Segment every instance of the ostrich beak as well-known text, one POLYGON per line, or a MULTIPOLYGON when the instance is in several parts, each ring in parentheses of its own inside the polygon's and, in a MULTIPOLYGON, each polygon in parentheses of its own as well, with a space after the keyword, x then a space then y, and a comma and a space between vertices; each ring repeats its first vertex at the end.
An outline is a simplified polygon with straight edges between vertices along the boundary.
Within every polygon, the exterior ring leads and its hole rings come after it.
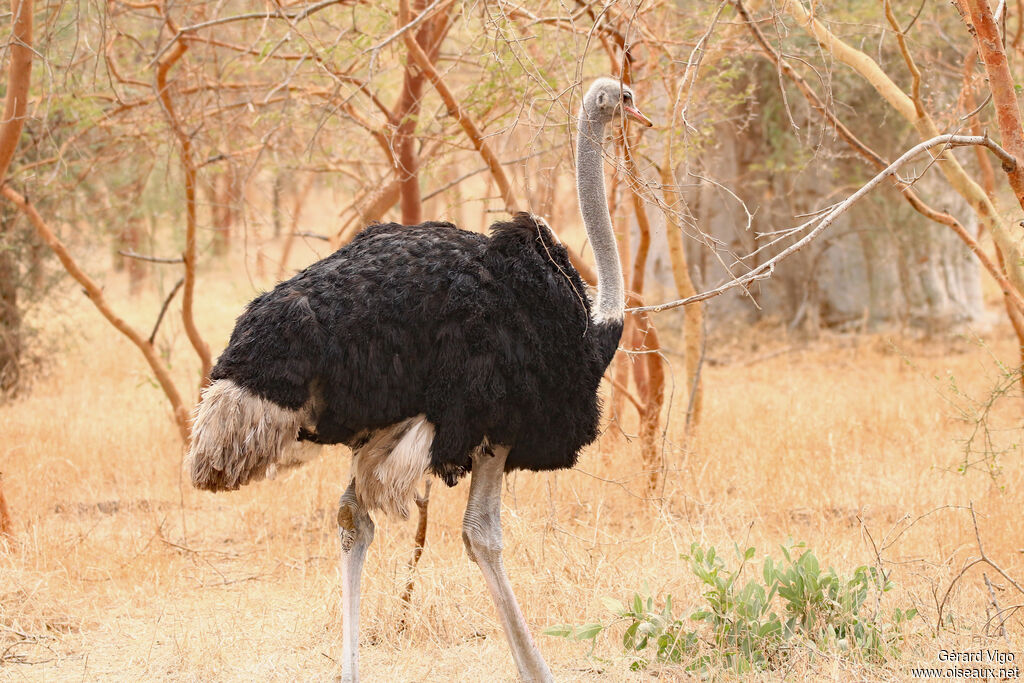
POLYGON ((631 118, 648 127, 652 127, 654 123, 635 107, 629 105, 623 104, 623 111, 631 118))

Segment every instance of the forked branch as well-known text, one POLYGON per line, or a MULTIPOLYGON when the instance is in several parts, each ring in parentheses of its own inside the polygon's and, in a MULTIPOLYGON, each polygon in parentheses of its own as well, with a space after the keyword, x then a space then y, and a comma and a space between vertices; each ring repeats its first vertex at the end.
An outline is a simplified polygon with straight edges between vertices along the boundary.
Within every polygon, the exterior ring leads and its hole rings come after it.
POLYGON ((1015 589, 1024 596, 1024 587, 1013 578, 1000 566, 991 559, 986 553, 983 546, 979 530, 977 516, 972 502, 969 506, 979 557, 969 560, 951 582, 938 606, 937 615, 937 630, 942 629, 943 610, 954 588, 957 584, 971 568, 980 564, 986 564, 998 573, 1015 589))
POLYGON ((131 341, 142 353, 171 404, 173 415, 183 441, 187 441, 189 434, 189 414, 166 366, 152 344, 148 341, 113 310, 105 298, 102 288, 83 271, 62 242, 26 198, 7 185, 0 192, 18 208, 26 214, 39 235, 51 250, 55 253, 67 272, 83 287, 87 295, 97 309, 114 327, 131 341))

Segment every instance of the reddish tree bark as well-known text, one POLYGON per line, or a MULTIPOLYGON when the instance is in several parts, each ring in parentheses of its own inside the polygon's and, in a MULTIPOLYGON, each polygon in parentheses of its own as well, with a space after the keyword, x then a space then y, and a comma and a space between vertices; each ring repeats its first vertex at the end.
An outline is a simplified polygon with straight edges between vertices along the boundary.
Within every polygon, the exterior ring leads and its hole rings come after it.
MULTIPOLYGON (((197 172, 191 136, 183 130, 175 112, 168 88, 167 77, 170 70, 181 58, 188 49, 187 42, 178 39, 173 49, 163 56, 158 63, 155 84, 158 96, 171 129, 179 143, 179 154, 182 164, 185 187, 186 213, 186 244, 183 256, 185 273, 182 300, 182 321, 187 336, 200 360, 201 369, 200 390, 208 385, 212 361, 210 349, 200 334, 193 315, 196 274, 197 246, 196 183, 197 172)), ((172 30, 177 29, 167 17, 172 30)))
MULTIPOLYGON (((419 169, 420 161, 417 149, 416 129, 426 77, 411 54, 405 66, 401 95, 392 113, 392 120, 398 122, 394 145, 397 150, 396 170, 400 185, 400 204, 403 223, 409 225, 422 223, 422 203, 419 182, 419 169)), ((428 61, 432 62, 436 57, 447 31, 448 8, 424 23, 415 34, 415 42, 424 53, 428 61)), ((404 1, 400 4, 399 21, 401 26, 407 25, 412 18, 408 11, 408 4, 404 1)), ((413 11, 417 15, 425 9, 427 0, 414 0, 413 11)))
POLYGON ((1006 173, 1011 187, 1020 205, 1024 208, 1024 144, 1024 131, 1014 83, 1001 37, 990 6, 987 0, 966 0, 979 54, 984 64, 995 108, 1002 146, 1018 160, 1014 165, 1004 164, 1003 169, 1006 173))
POLYGON ((5 183, 8 170, 18 144, 27 110, 28 93, 31 79, 33 10, 32 0, 12 0, 12 36, 10 42, 10 60, 3 121, 0 125, 0 183, 5 183))

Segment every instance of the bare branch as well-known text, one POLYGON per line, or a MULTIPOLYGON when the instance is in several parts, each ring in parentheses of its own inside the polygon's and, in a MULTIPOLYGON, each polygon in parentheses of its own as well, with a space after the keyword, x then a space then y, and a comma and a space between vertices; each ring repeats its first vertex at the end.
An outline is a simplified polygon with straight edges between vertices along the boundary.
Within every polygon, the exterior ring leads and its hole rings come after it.
POLYGON ((148 340, 148 344, 153 344, 160 325, 171 302, 176 294, 184 283, 184 277, 179 279, 165 298, 158 315, 148 340))
POLYGON ((804 224, 801 228, 806 228, 818 223, 808 234, 772 258, 740 277, 729 281, 714 289, 683 299, 667 303, 627 310, 631 311, 638 310, 653 312, 658 312, 710 299, 734 288, 746 286, 752 282, 770 277, 778 263, 807 245, 859 200, 914 158, 926 151, 939 147, 944 151, 952 147, 979 145, 986 147, 1006 163, 1013 160, 1012 156, 986 136, 941 135, 920 143, 909 150, 864 185, 860 189, 827 213, 804 224))
POLYGON ((148 262, 166 264, 180 264, 184 262, 183 257, 161 257, 139 254, 129 250, 118 250, 118 254, 124 257, 148 262))

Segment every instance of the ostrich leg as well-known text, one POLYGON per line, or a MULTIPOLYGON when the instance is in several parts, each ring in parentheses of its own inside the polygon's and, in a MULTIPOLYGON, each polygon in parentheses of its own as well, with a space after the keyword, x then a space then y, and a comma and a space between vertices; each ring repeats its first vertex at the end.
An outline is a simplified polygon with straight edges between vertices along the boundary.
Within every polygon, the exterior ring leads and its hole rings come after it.
POLYGON ((521 678, 532 683, 547 683, 553 681, 550 671, 533 641, 504 569, 501 552, 503 547, 500 520, 500 505, 501 487, 508 448, 497 447, 492 456, 480 451, 473 455, 470 492, 463 523, 463 538, 469 557, 478 564, 495 604, 521 678))
POLYGON ((374 536, 374 524, 365 509, 358 502, 355 493, 355 484, 354 479, 341 497, 337 518, 341 548, 342 600, 343 620, 342 682, 347 683, 356 683, 358 679, 358 631, 360 579, 366 552, 374 536))

